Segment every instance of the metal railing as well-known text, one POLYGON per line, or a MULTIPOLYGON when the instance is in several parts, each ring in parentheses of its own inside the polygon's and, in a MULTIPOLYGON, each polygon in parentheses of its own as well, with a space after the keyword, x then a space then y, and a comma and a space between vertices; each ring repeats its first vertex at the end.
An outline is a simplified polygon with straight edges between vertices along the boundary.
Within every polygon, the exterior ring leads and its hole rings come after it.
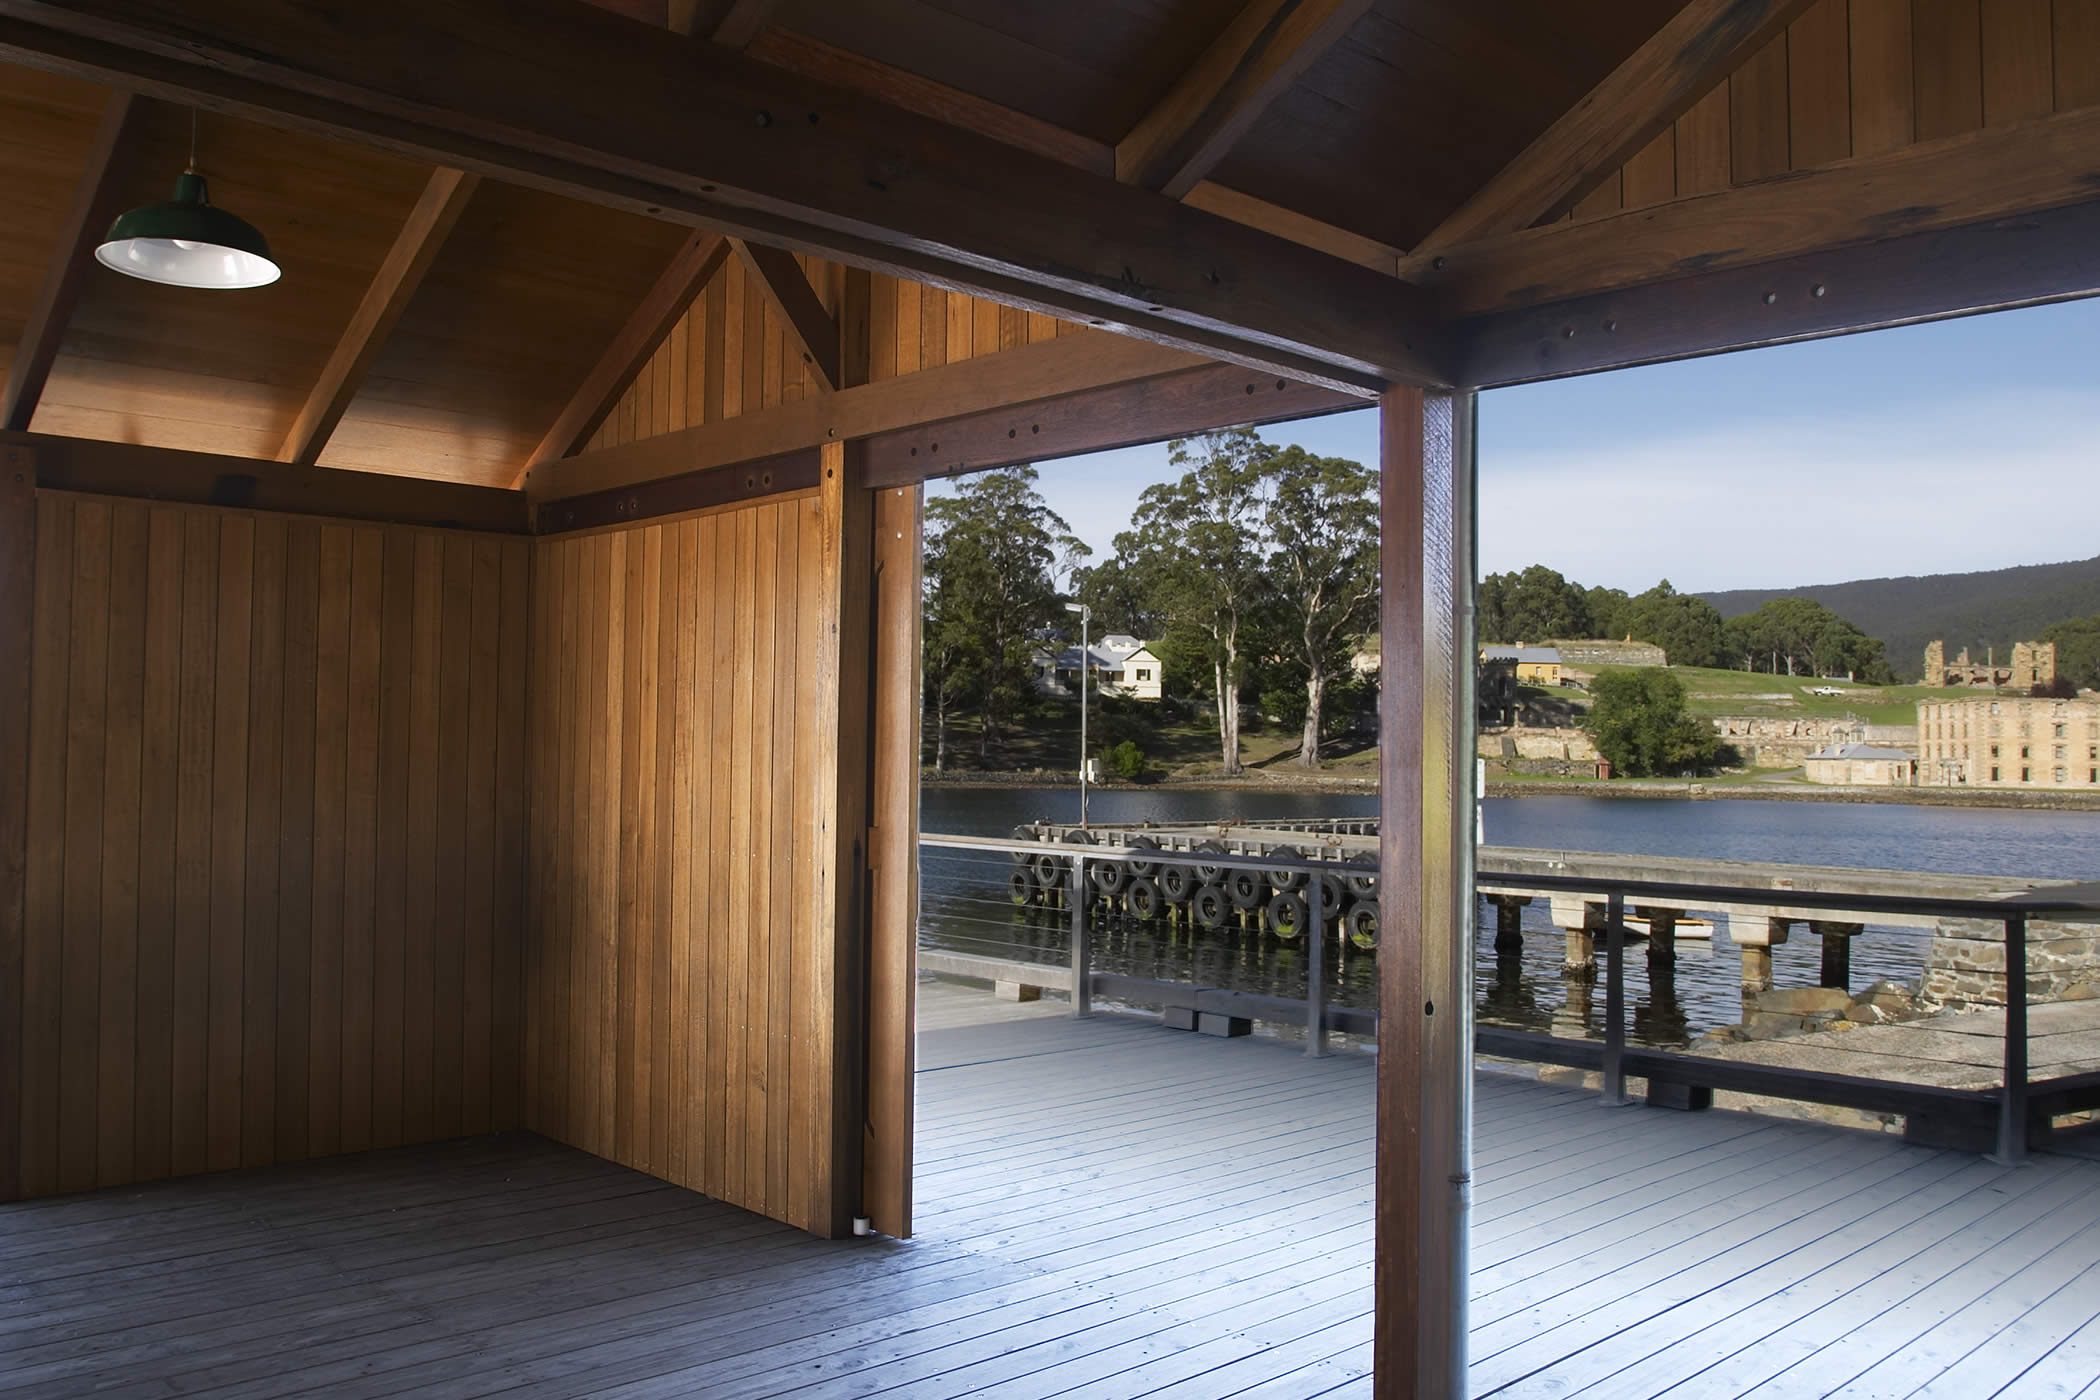
MULTIPOLYGON (((1475 885, 1604 898, 1605 1005, 1602 1042, 1484 1025, 1475 1028, 1476 1053, 1600 1072, 1603 1101, 1626 1104, 1629 1078, 1672 1087, 1691 1096, 1727 1091, 1905 1115, 1912 1140, 1980 1150, 1992 1142, 1998 1161, 2018 1162, 2058 1115, 2100 1108, 2100 1072, 2032 1080, 2029 1059, 2028 933, 2030 920, 2095 921, 2091 905, 2041 892, 2011 899, 1940 898, 1741 887, 1482 871, 1475 872, 1475 885), (1860 915, 1884 914, 1985 920, 2003 925, 2006 998, 2001 1084, 1995 1089, 1956 1089, 1628 1046, 1625 984, 1626 909, 1629 903, 1693 910, 1754 906, 1860 915)), ((1073 1016, 1090 1015, 1095 996, 1305 1027, 1308 1056, 1325 1055, 1332 1031, 1376 1038, 1376 1012, 1330 1004, 1327 929, 1317 882, 1323 877, 1362 877, 1362 865, 1318 858, 924 834, 920 844, 935 849, 1053 859, 1071 924, 1067 966, 1061 969, 922 950, 922 961, 934 968, 992 980, 1011 975, 1070 992, 1073 1016), (1092 921, 1098 897, 1088 867, 1143 862, 1306 874, 1311 892, 1304 935, 1308 990, 1302 999, 1098 971, 1092 965, 1092 921)))

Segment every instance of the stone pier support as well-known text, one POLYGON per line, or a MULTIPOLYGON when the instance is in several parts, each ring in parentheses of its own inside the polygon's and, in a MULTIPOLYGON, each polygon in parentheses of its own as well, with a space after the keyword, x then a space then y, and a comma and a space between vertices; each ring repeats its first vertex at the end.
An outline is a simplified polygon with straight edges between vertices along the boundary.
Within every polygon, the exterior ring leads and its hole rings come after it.
POLYGON ((1822 939, 1820 987, 1849 990, 1851 975, 1851 940, 1863 931, 1863 924, 1826 921, 1811 921, 1810 928, 1822 939))
POLYGON ((1496 909, 1495 926, 1496 930, 1495 947, 1498 954, 1519 953, 1522 947, 1521 911, 1533 901, 1528 896, 1494 895, 1489 897, 1496 909))
POLYGON ((1793 920, 1781 918, 1760 918, 1733 916, 1729 922, 1729 937, 1740 947, 1742 958, 1741 982, 1744 993, 1768 992, 1773 986, 1771 948, 1787 941, 1793 920))
POLYGON ((1642 905, 1638 912, 1648 920, 1648 961, 1651 969, 1674 969, 1676 960, 1675 927, 1686 911, 1678 908, 1668 908, 1642 905))
POLYGON ((1605 921, 1607 905, 1602 901, 1585 900, 1581 896, 1551 896, 1552 920, 1566 935, 1566 953, 1563 970, 1564 977, 1581 981, 1592 981, 1596 976, 1595 938, 1605 921))

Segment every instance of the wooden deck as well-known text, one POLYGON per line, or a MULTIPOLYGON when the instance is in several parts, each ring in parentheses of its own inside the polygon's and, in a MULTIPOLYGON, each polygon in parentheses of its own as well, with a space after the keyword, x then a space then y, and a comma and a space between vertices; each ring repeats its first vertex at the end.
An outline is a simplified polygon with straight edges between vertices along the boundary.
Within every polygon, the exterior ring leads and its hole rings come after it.
MULTIPOLYGON (((1074 1024, 1056 1003, 1005 1005, 980 992, 928 984, 921 1017, 919 1239, 824 1242, 536 1138, 483 1139, 255 1173, 229 1174, 0 1208, 0 1395, 799 1397, 1242 1400, 1370 1395, 1371 1063, 1357 1054, 1313 1062, 1276 1041, 1217 1041, 1114 1015, 1074 1024)), ((2017 1171, 1856 1132, 1736 1114, 1605 1109, 1579 1091, 1489 1074, 1480 1077, 1472 1330, 1475 1395, 2100 1397, 2100 1162, 2053 1155, 2017 1171)))

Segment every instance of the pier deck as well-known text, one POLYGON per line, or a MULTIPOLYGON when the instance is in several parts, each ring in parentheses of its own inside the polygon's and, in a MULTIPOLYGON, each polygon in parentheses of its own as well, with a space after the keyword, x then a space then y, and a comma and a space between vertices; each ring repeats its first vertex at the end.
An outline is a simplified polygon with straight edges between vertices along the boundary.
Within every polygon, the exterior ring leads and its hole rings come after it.
MULTIPOLYGON (((537 1138, 487 1139, 0 1208, 0 1394, 396 1395, 838 1397, 1213 1400, 1369 1396, 1373 1160, 1371 1060, 1351 1053, 1314 1061, 1273 1040, 1215 1040, 1132 1018, 1063 1019, 1061 1003, 1004 1004, 977 990, 922 986, 918 1239, 822 1242, 537 1138)), ((1601 1108, 1592 1095, 1530 1080, 1480 1075, 1471 1347, 1476 1396, 2100 1396, 2100 1162, 2055 1154, 2014 1170, 1876 1135, 1739 1114, 1601 1108)))

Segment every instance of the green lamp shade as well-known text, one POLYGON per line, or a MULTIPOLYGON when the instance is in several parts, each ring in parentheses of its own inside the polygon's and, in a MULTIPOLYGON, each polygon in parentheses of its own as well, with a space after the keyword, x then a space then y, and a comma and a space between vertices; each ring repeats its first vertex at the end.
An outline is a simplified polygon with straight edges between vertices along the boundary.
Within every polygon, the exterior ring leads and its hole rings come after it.
POLYGON ((273 283, 282 275, 261 232, 239 217, 209 204, 204 176, 189 171, 178 177, 173 200, 140 207, 118 217, 95 252, 100 263, 119 272, 148 281, 184 287, 230 289, 257 287, 273 283))

